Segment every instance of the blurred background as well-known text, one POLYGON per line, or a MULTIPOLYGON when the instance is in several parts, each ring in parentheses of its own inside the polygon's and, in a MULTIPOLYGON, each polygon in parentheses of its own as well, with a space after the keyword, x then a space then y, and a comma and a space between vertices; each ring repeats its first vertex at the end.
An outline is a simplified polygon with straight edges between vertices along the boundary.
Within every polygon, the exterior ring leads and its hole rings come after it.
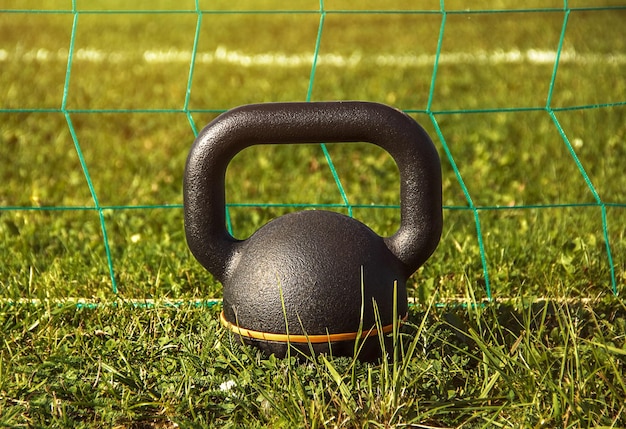
MULTIPOLYGON (((479 299, 525 296, 596 297, 623 292, 626 284, 626 179, 622 161, 626 155, 626 25, 626 5, 622 2, 577 1, 519 2, 500 0, 479 2, 473 10, 460 1, 427 1, 351 2, 338 0, 281 2, 171 1, 14 1, 0 1, 0 296, 13 299, 66 298, 193 299, 220 298, 222 288, 193 258, 186 247, 182 219, 182 177, 187 153, 198 131, 219 114, 240 104, 283 101, 362 100, 383 102, 406 111, 428 131, 441 155, 444 183, 444 231, 438 251, 410 280, 410 295, 420 301, 459 299, 471 292, 479 299)), ((244 150, 232 161, 227 174, 228 225, 234 236, 244 239, 271 218, 290 211, 322 208, 352 215, 383 235, 391 235, 399 225, 398 169, 387 153, 367 142, 337 145, 259 146, 244 150)))

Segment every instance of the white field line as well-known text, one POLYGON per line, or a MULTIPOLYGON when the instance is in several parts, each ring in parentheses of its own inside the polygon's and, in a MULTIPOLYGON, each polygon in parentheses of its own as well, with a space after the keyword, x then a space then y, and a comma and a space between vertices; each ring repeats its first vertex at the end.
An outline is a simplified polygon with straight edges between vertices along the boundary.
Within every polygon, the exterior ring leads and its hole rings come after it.
MULTIPOLYGON (((313 64, 314 56, 313 52, 296 54, 280 52, 250 53, 218 46, 213 52, 197 52, 195 59, 196 64, 226 64, 247 67, 257 66, 290 68, 309 67, 313 64)), ((512 49, 508 50, 440 53, 438 65, 482 64, 486 65, 509 64, 554 64, 558 52, 550 50, 530 49, 526 50, 512 49)), ((108 51, 92 48, 79 48, 74 53, 72 62, 109 63, 118 63, 142 61, 150 64, 191 63, 192 51, 178 49, 148 50, 141 52, 119 51, 108 51)), ((413 67, 432 66, 436 59, 436 55, 415 53, 399 54, 384 54, 372 55, 356 52, 349 55, 337 53, 324 53, 317 56, 317 64, 338 67, 355 67, 361 65, 387 67, 413 67)), ((67 62, 68 49, 50 50, 44 48, 27 50, 17 47, 12 50, 0 49, 0 62, 67 62)), ((584 54, 571 50, 561 52, 560 63, 626 65, 626 53, 607 54, 584 54)))
MULTIPOLYGON (((22 298, 14 299, 0 298, 0 304, 46 306, 51 305, 55 306, 68 305, 73 305, 91 307, 106 305, 116 305, 142 307, 169 307, 192 306, 197 307, 215 305, 221 305, 223 300, 219 298, 209 299, 186 300, 148 299, 128 299, 122 298, 100 299, 94 299, 75 297, 67 297, 69 298, 49 299, 44 299, 22 298)), ((436 301, 441 304, 483 304, 494 303, 498 304, 517 303, 523 302, 527 304, 532 303, 541 303, 548 302, 564 304, 573 304, 588 305, 600 302, 601 298, 578 297, 580 298, 550 298, 536 297, 531 301, 521 300, 518 298, 492 298, 492 301, 484 300, 470 301, 466 298, 459 297, 459 298, 450 297, 436 301)), ((408 300, 409 305, 419 305, 419 301, 415 298, 409 297, 408 300)))

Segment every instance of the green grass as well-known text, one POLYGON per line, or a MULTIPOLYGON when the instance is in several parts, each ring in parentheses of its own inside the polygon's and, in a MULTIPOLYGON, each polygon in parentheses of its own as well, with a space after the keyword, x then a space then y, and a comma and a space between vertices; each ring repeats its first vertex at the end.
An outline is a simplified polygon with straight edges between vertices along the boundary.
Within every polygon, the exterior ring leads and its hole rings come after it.
MULTIPOLYGON (((56 1, 43 5, 0 0, 0 324, 0 426, 237 427, 350 427, 419 425, 434 427, 625 427, 624 293, 626 289, 626 185, 622 160, 626 157, 625 4, 621 2, 570 2, 526 3, 524 13, 515 2, 493 0, 480 7, 498 13, 465 13, 465 4, 450 0, 443 15, 438 1, 420 4, 420 13, 402 13, 412 5, 405 1, 356 5, 339 0, 325 0, 323 16, 318 1, 300 1, 286 14, 283 2, 241 3, 200 1, 201 16, 194 2, 116 3, 56 1), (380 101, 405 110, 428 130, 442 158, 445 229, 438 250, 408 282, 409 295, 418 302, 402 337, 405 359, 372 364, 330 357, 303 363, 262 357, 233 345, 218 324, 216 307, 166 304, 220 298, 222 286, 193 259, 185 243, 182 219, 182 174, 194 134, 222 111, 249 102, 345 99, 380 101), (96 308, 54 304, 71 296, 101 303, 96 308), (169 53, 170 61, 150 62, 147 57, 169 53), (143 299, 156 299, 156 307, 133 306, 143 299), (43 7, 54 13, 8 12, 43 7), (287 65, 265 65, 268 54, 287 65), (236 384, 226 393, 219 386, 230 380, 236 384), (469 306, 428 306, 460 301, 469 306), (189 66, 194 45, 197 52, 192 74, 189 66), (549 58, 561 52, 558 69, 549 58), (501 303, 483 304, 489 295, 501 303), (387 7, 392 13, 366 12, 387 7), (116 7, 119 13, 98 13, 116 7), (74 53, 67 72, 69 49, 74 53)), ((385 236, 398 228, 399 181, 397 168, 385 151, 365 142, 327 145, 327 153, 318 145, 252 147, 238 154, 228 169, 226 190, 230 225, 235 236, 246 238, 271 218, 294 210, 321 206, 352 215, 385 236), (342 193, 331 173, 330 161, 341 183, 342 193)))
POLYGON ((414 308, 406 326, 397 334, 398 350, 381 363, 363 364, 354 359, 325 357, 305 360, 266 358, 251 349, 238 347, 219 326, 216 307, 187 306, 139 308, 120 302, 118 306, 101 306, 96 309, 67 306, 2 305, 0 323, 4 335, 0 373, 0 424, 16 427, 388 427, 624 427, 626 331, 626 307, 595 302, 591 305, 550 304, 473 306, 442 309, 414 308))

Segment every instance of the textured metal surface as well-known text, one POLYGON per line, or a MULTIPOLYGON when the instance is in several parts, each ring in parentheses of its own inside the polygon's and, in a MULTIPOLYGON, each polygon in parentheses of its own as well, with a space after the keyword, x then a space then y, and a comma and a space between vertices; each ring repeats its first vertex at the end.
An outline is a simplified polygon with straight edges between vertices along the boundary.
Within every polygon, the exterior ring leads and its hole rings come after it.
MULTIPOLYGON (((442 229, 441 172, 438 154, 426 132, 411 118, 398 110, 377 103, 361 102, 318 102, 314 103, 273 103, 243 106, 224 113, 203 129, 194 143, 187 159, 184 182, 185 229, 189 248, 200 263, 224 285, 224 312, 227 320, 245 328, 267 332, 305 334, 356 332, 362 319, 365 331, 375 325, 372 300, 376 301, 383 325, 392 322, 394 282, 397 282, 397 315, 404 316, 407 308, 405 281, 432 254, 438 243, 442 229), (400 174, 401 222, 398 231, 390 237, 381 238, 363 223, 340 214, 322 210, 297 212, 274 219, 245 240, 235 240, 225 228, 225 171, 231 159, 244 148, 259 144, 293 144, 318 142, 370 142, 384 148, 397 163, 400 174)), ((254 341, 257 345, 269 352, 280 352, 285 346, 254 341)))

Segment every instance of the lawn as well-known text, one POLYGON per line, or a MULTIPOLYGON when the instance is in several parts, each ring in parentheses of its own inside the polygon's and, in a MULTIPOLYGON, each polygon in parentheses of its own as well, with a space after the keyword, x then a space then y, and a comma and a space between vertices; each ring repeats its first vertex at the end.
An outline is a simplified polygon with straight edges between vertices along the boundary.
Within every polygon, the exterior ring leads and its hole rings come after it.
MULTIPOLYGON (((52 1, 45 3, 2 0, 0 6, 0 259, 0 425, 44 427, 202 427, 368 427, 456 427, 556 427, 626 427, 626 312, 622 296, 626 290, 626 183, 622 161, 626 155, 626 5, 622 2, 551 1, 524 4, 495 0, 469 11, 460 1, 424 2, 416 11, 409 1, 377 2, 299 1, 287 6, 275 1, 230 3, 219 1, 156 2, 52 1), (370 364, 331 356, 303 360, 269 358, 233 344, 218 322, 222 286, 195 261, 187 247, 183 229, 182 180, 186 156, 199 130, 222 112, 248 102, 347 100, 381 101, 406 111, 426 129, 440 153, 443 176, 444 230, 438 249, 406 284, 413 303, 407 325, 394 335, 397 346, 382 362, 370 364)), ((273 217, 296 210, 322 208, 352 215, 382 235, 391 235, 399 225, 399 180, 397 167, 385 151, 367 142, 349 144, 258 146, 241 151, 228 167, 226 185, 228 226, 234 236, 244 239, 273 217)))

